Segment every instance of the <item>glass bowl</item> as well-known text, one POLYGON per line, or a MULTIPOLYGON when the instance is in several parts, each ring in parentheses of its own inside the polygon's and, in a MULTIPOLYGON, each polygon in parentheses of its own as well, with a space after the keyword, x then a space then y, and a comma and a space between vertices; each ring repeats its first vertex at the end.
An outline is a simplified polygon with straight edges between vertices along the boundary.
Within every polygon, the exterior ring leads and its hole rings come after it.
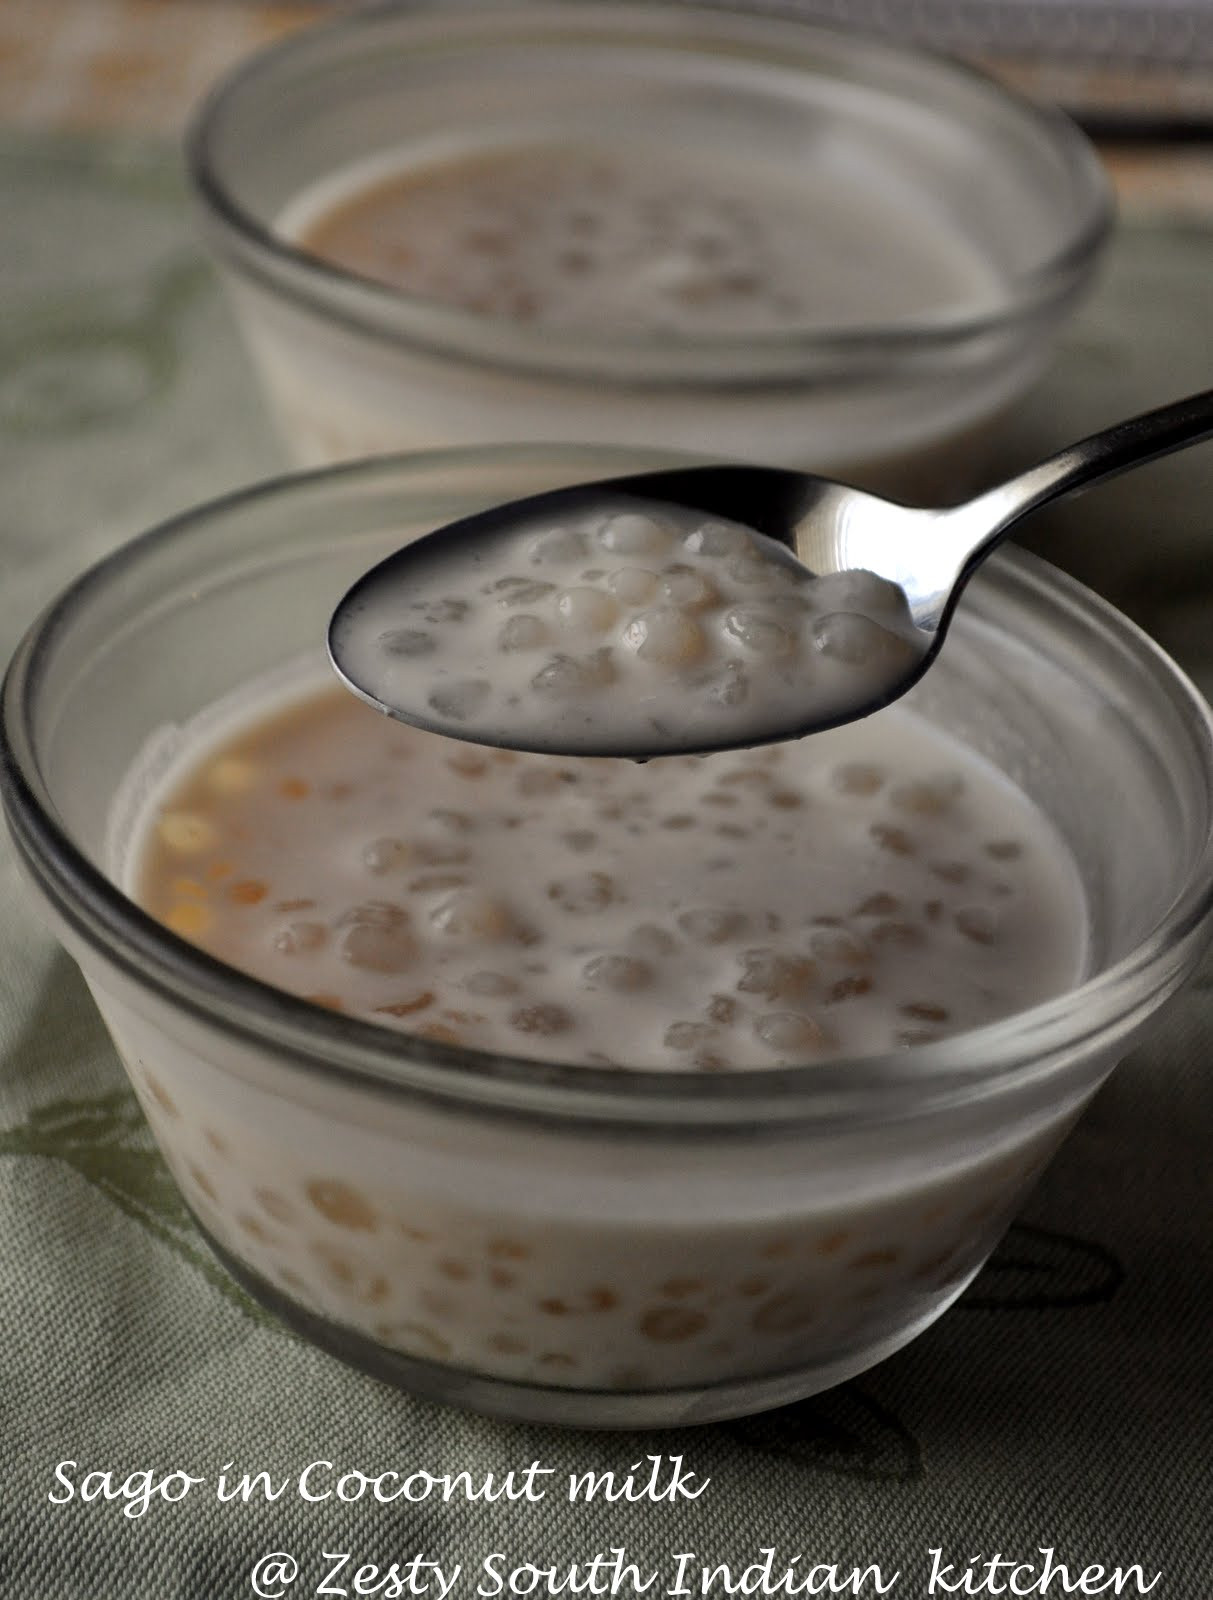
POLYGON ((390 548, 446 520, 525 493, 658 464, 633 452, 559 447, 450 452, 358 464, 277 481, 191 512, 131 543, 79 578, 34 625, 14 656, 2 699, 3 798, 9 825, 37 905, 85 974, 169 1166, 205 1235, 241 1284, 309 1338, 383 1378, 419 1393, 511 1418, 627 1428, 700 1422, 775 1406, 839 1382, 896 1350, 938 1316, 976 1274, 1088 1098, 1195 964, 1211 933, 1213 746, 1208 710, 1172 663, 1126 620, 1070 580, 1023 554, 1001 554, 972 582, 940 661, 912 693, 917 710, 1002 769, 1051 819, 1075 858, 1089 904, 1089 977, 1072 991, 996 1024, 884 1058, 701 1076, 596 1069, 493 1056, 389 1031, 276 991, 216 961, 148 917, 118 888, 116 823, 125 784, 150 747, 239 686, 310 653, 320 665, 329 610, 351 580, 390 548))
POLYGON ((747 9, 616 1, 576 4, 566 3, 365 9, 263 51, 218 87, 200 111, 188 140, 188 162, 206 238, 225 274, 272 408, 296 458, 313 464, 388 450, 551 440, 679 449, 825 471, 919 501, 957 499, 977 483, 990 423, 1032 384, 1091 277, 1112 221, 1108 185, 1087 139, 1063 115, 1032 106, 964 67, 912 51, 747 9), (938 300, 907 313, 887 307, 890 278, 877 274, 859 309, 846 319, 799 314, 753 335, 706 323, 693 333, 551 325, 481 314, 407 295, 342 269, 300 247, 290 217, 348 185, 348 174, 525 144, 602 150, 634 168, 657 156, 738 165, 756 193, 769 177, 815 210, 864 202, 864 270, 911 247, 938 249, 938 300))

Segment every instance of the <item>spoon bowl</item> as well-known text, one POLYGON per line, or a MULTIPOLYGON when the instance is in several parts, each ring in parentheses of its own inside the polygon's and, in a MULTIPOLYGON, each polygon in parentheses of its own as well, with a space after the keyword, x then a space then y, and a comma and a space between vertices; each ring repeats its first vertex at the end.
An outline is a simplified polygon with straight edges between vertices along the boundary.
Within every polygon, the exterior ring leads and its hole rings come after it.
POLYGON ((396 552, 358 580, 338 604, 329 628, 329 657, 346 686, 381 711, 430 731, 508 748, 607 756, 698 754, 802 736, 869 715, 909 691, 935 659, 968 578, 1022 518, 1043 504, 1213 435, 1213 391, 1206 391, 1104 429, 968 502, 945 508, 910 507, 810 473, 748 465, 708 465, 635 474, 527 497, 450 524, 396 552), (507 671, 521 653, 534 652, 515 689, 507 671), (696 616, 705 609, 724 617, 714 635, 696 616), (616 659, 631 652, 640 664, 625 678, 616 659), (621 610, 621 596, 638 609, 612 634, 621 610), (720 561, 743 587, 730 594, 720 561), (718 561, 690 565, 712 547, 718 561), (713 640, 726 651, 721 660, 709 655, 713 640))

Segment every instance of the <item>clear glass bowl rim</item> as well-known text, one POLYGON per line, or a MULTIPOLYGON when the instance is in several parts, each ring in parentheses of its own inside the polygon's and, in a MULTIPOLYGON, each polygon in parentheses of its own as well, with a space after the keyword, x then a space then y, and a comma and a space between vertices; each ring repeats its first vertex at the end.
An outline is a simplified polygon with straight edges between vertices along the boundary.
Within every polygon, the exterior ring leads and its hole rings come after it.
POLYGON ((897 371, 928 369, 946 361, 948 353, 1010 330, 1066 300, 1090 273, 1115 221, 1115 206, 1108 177, 1086 135, 1062 111, 1034 103, 965 62, 795 17, 760 0, 744 12, 713 0, 530 0, 519 5, 463 4, 457 13, 462 26, 475 21, 521 27, 537 17, 559 18, 562 30, 622 29, 623 19, 650 18, 684 27, 693 48, 695 17, 747 30, 752 58, 760 55, 786 69, 795 42, 835 50, 855 63, 902 64, 976 87, 1045 133, 1064 160, 1077 194, 1070 228, 1051 253, 1008 286, 1006 305, 984 314, 939 312, 868 326, 798 329, 793 325, 761 334, 603 335, 524 325, 411 296, 342 269, 287 242, 236 200, 214 148, 229 112, 265 93, 264 82, 334 45, 381 27, 432 26, 437 6, 401 8, 394 0, 379 0, 263 48, 223 78, 203 101, 186 131, 186 172, 205 216, 215 223, 242 269, 280 294, 330 319, 437 352, 457 350, 464 359, 605 379, 623 367, 630 381, 679 383, 726 376, 744 387, 769 377, 793 382, 798 364, 805 373, 895 363, 897 371))
MULTIPOLYGON (((1031 1009, 909 1052, 715 1075, 673 1074, 655 1069, 614 1070, 504 1056, 432 1042, 317 1007, 227 966, 172 933, 131 901, 76 846, 39 771, 33 712, 45 663, 95 591, 114 584, 168 541, 205 538, 208 525, 275 499, 288 526, 292 501, 352 481, 372 491, 406 490, 410 474, 514 464, 525 458, 586 460, 599 453, 575 446, 499 446, 389 455, 271 478, 199 505, 155 526, 85 570, 36 618, 17 647, 0 690, 0 791, 14 843, 34 881, 73 932, 142 989, 299 1069, 384 1094, 563 1126, 619 1126, 664 1138, 752 1134, 760 1128, 856 1128, 926 1116, 1046 1080, 1080 1052, 1094 1052, 1153 1009, 1186 978, 1213 932, 1213 824, 1180 894, 1134 950, 1084 983, 1031 1009)), ((1203 768, 1206 810, 1213 818, 1213 712, 1189 679, 1147 635, 1092 591, 1027 552, 1003 548, 986 565, 985 574, 1046 608, 1063 628, 1068 614, 1112 637, 1168 696, 1203 768)), ((631 453, 617 449, 600 451, 604 462, 631 453)))

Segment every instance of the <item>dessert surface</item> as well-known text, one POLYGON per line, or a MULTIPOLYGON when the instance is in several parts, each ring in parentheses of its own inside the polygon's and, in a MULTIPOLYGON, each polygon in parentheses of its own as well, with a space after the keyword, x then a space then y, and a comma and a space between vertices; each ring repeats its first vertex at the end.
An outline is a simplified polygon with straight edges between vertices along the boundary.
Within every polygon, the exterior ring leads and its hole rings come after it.
POLYGON ((555 328, 638 331, 675 335, 872 324, 988 300, 998 286, 995 272, 953 219, 928 213, 929 204, 859 149, 820 146, 781 172, 769 159, 746 160, 716 149, 696 155, 651 141, 631 147, 626 140, 599 148, 540 143, 421 162, 391 152, 355 170, 328 178, 290 204, 279 227, 308 251, 361 276, 416 296, 473 312, 555 328))
POLYGON ((1003 777, 901 707, 791 745, 637 763, 489 750, 393 723, 335 688, 270 708, 254 694, 221 741, 187 748, 133 843, 128 872, 136 897, 155 917, 229 964, 320 1004, 432 1039, 506 1054, 603 1066, 715 1071, 785 1065, 922 1044, 1020 1010, 1077 982, 1083 961, 1084 911, 1075 869, 1049 825, 1003 777))

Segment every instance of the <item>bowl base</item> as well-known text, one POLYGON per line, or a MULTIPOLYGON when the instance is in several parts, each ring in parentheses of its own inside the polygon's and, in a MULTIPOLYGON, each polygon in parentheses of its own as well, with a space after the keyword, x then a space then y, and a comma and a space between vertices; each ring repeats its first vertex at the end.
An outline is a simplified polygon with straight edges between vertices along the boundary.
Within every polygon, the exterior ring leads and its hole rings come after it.
MULTIPOLYGON (((891 1335, 811 1367, 686 1389, 642 1391, 580 1389, 526 1384, 449 1367, 396 1351, 309 1310, 258 1275, 218 1243, 192 1211, 201 1235, 226 1271, 255 1301, 307 1341, 374 1378, 422 1398, 503 1420, 602 1430, 660 1429, 707 1424, 778 1408, 836 1386, 881 1361, 918 1336, 941 1312, 940 1304, 891 1335)), ((956 1285, 955 1295, 967 1285, 956 1285)))

